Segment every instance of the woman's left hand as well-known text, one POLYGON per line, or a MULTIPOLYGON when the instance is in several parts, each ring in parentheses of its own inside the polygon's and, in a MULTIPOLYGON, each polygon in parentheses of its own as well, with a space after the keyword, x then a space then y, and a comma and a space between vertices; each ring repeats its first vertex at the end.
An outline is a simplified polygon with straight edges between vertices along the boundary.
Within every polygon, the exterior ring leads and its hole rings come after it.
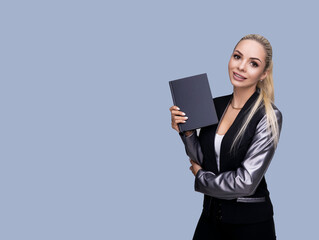
POLYGON ((197 164, 197 163, 190 159, 190 162, 192 166, 190 166, 190 169, 194 175, 195 177, 196 175, 198 171, 198 170, 202 169, 200 165, 197 164))

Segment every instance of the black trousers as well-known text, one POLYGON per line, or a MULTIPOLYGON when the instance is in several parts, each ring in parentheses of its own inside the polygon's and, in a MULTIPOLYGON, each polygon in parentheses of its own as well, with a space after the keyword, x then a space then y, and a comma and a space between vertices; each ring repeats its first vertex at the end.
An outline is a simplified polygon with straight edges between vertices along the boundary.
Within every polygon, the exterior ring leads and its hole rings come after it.
POLYGON ((224 223, 219 220, 215 217, 211 216, 207 216, 206 214, 202 213, 196 228, 194 235, 193 240, 276 240, 275 227, 273 218, 266 221, 256 223, 248 224, 238 224, 224 223))

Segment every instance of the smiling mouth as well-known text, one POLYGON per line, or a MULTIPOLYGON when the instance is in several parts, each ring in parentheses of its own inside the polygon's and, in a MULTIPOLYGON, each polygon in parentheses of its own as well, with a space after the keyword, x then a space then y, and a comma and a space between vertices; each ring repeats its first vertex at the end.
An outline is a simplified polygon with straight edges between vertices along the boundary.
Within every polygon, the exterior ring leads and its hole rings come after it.
POLYGON ((236 80, 245 80, 246 78, 239 74, 235 72, 233 72, 233 75, 236 80))

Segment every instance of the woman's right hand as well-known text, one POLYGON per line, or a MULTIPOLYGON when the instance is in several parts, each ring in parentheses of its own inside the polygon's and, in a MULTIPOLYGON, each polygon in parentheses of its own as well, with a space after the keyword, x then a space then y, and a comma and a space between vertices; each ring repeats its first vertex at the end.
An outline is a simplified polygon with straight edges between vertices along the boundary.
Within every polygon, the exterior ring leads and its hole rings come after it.
MULTIPOLYGON (((171 112, 171 122, 172 128, 176 130, 177 132, 181 132, 180 131, 177 124, 180 123, 185 123, 188 118, 188 117, 185 116, 186 114, 180 110, 177 106, 173 106, 169 109, 171 112)), ((188 136, 194 132, 192 131, 187 131, 186 130, 185 135, 188 136)))

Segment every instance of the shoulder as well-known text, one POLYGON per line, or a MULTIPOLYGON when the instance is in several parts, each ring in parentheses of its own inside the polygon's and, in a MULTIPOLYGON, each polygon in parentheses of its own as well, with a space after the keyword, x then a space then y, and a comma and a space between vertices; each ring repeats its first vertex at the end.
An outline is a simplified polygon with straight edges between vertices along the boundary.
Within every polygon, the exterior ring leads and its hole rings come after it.
MULTIPOLYGON (((272 103, 272 107, 270 115, 270 117, 273 116, 275 117, 275 120, 279 126, 281 128, 283 117, 281 112, 276 105, 272 103)), ((257 125, 267 125, 268 119, 267 121, 267 117, 266 110, 264 104, 262 104, 257 114, 259 121, 258 120, 259 124, 257 125)))
POLYGON ((281 123, 282 122, 282 118, 283 118, 281 111, 274 105, 276 104, 272 104, 273 109, 278 120, 279 122, 279 119, 281 123))
MULTIPOLYGON (((272 110, 273 110, 275 115, 277 119, 277 121, 280 121, 281 122, 283 117, 281 112, 278 108, 273 102, 271 105, 272 106, 272 110)), ((262 110, 264 117, 266 114, 265 107, 263 104, 262 109, 262 110)))

